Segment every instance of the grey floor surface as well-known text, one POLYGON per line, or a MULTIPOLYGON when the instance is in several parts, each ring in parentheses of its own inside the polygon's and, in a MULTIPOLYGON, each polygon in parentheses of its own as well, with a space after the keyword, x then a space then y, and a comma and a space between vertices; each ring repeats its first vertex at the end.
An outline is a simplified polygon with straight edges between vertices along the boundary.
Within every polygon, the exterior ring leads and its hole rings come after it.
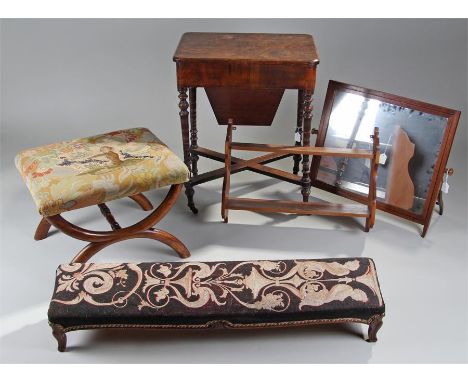
MULTIPOLYGON (((229 225, 220 221, 220 182, 216 181, 197 188, 196 201, 200 211, 198 216, 192 215, 185 206, 185 197, 181 197, 161 227, 179 236, 192 251, 192 260, 284 259, 365 256, 375 259, 387 308, 387 315, 377 343, 369 344, 361 338, 367 327, 356 324, 278 330, 195 332, 101 331, 75 332, 69 334, 69 353, 58 353, 46 320, 46 312, 53 285, 55 268, 59 263, 67 261, 82 247, 82 243, 55 231, 46 241, 33 241, 33 232, 38 221, 32 201, 18 174, 11 166, 2 172, 3 186, 2 202, 1 279, 1 361, 5 363, 19 362, 36 363, 172 363, 176 362, 193 363, 264 363, 295 362, 320 363, 466 362, 468 358, 466 207, 463 173, 452 187, 453 191, 446 200, 446 215, 441 217, 435 213, 430 231, 424 240, 419 235, 419 226, 379 212, 375 227, 368 235, 362 231, 363 220, 345 218, 305 217, 260 214, 232 211, 229 225)), ((134 240, 112 246, 95 257, 95 261, 172 261, 178 259, 169 249, 152 241, 134 240)), ((233 195, 245 195, 275 198, 299 198, 297 187, 259 176, 245 173, 234 176, 233 195)), ((128 224, 145 215, 129 198, 108 204, 123 224, 128 224)), ((106 228, 98 209, 92 207, 66 214, 69 219, 90 228, 106 228)), ((162 198, 162 189, 147 194, 155 203, 162 198)), ((314 189, 314 196, 329 200, 336 198, 314 189)))

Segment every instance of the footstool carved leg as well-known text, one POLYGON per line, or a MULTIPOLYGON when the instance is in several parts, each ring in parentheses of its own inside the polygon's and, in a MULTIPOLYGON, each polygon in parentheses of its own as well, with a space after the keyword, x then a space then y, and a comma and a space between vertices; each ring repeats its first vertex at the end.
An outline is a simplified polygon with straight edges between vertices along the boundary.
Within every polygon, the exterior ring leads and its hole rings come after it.
POLYGON ((52 329, 52 333, 58 344, 58 351, 63 352, 66 350, 67 340, 66 333, 61 325, 51 324, 50 325, 52 329))
POLYGON ((369 320, 368 337, 367 341, 370 342, 376 342, 377 340, 377 333, 382 326, 383 324, 383 315, 375 315, 369 320))
POLYGON ((42 218, 36 230, 34 237, 35 240, 42 240, 46 238, 50 229, 51 225, 47 220, 46 218, 42 218))

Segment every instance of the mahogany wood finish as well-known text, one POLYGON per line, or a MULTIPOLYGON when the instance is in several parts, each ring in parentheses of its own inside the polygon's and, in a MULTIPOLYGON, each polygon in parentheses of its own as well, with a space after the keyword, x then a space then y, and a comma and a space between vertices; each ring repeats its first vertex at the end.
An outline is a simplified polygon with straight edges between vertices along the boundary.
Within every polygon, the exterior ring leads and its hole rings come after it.
MULTIPOLYGON (((304 120, 303 125, 303 147, 307 147, 310 146, 311 125, 312 111, 312 91, 306 90, 304 94, 303 111, 304 120)), ((303 197, 303 201, 307 203, 310 193, 310 188, 311 184, 310 177, 310 158, 308 154, 304 154, 302 158, 302 172, 303 176, 302 179, 302 188, 301 192, 303 197)))
MULTIPOLYGON (((422 213, 418 214, 402 208, 388 204, 384 201, 377 200, 375 208, 423 225, 421 236, 425 237, 430 224, 432 215, 436 202, 439 197, 439 193, 443 180, 443 176, 446 170, 447 163, 456 130, 461 113, 455 110, 387 93, 366 88, 334 81, 330 80, 325 100, 316 143, 316 146, 324 146, 328 124, 332 109, 335 92, 342 91, 367 97, 425 113, 447 118, 447 124, 440 148, 438 157, 434 166, 434 170, 422 213)), ((313 186, 336 194, 365 204, 367 197, 344 189, 339 187, 330 185, 317 179, 320 161, 320 157, 314 157, 312 165, 311 178, 313 186)))
POLYGON ((361 149, 332 148, 328 147, 283 146, 281 145, 246 143, 232 142, 232 149, 243 151, 254 151, 278 153, 296 153, 304 155, 314 155, 338 157, 345 155, 351 158, 364 158, 371 159, 373 155, 372 151, 361 149))
POLYGON ((383 315, 374 315, 370 320, 368 330, 368 337, 367 341, 370 342, 376 342, 377 340, 377 333, 382 326, 383 324, 383 315))
POLYGON ((234 128, 232 124, 232 119, 229 119, 228 124, 226 137, 225 144, 225 175, 223 181, 222 197, 221 212, 222 218, 226 224, 228 221, 228 212, 227 205, 230 188, 231 161, 232 132, 234 128))
POLYGON ((133 200, 145 211, 149 211, 153 209, 154 208, 152 204, 144 195, 140 193, 141 194, 136 194, 128 197, 133 200))
POLYGON ((197 164, 199 158, 195 151, 198 147, 198 135, 196 115, 196 109, 197 105, 196 103, 197 93, 196 88, 192 87, 189 90, 189 97, 190 113, 189 111, 190 119, 190 143, 191 165, 192 173, 194 176, 198 175, 198 162, 197 164))
POLYGON ((40 222, 36 230, 34 237, 35 240, 41 240, 45 239, 48 235, 49 230, 51 226, 51 225, 47 220, 47 219, 43 217, 40 222))
POLYGON ((302 203, 294 201, 256 199, 250 198, 235 198, 229 197, 227 203, 227 208, 234 210, 246 210, 265 213, 271 213, 278 212, 305 215, 343 216, 365 217, 369 216, 368 208, 366 205, 356 204, 346 204, 318 203, 314 202, 302 203))
POLYGON ((111 227, 111 229, 115 231, 121 229, 121 227, 117 221, 115 219, 107 205, 103 203, 99 204, 98 205, 98 206, 102 214, 106 219, 111 227))
MULTIPOLYGON (((289 157, 293 154, 287 153, 271 153, 256 158, 245 160, 231 155, 232 168, 230 173, 236 173, 244 170, 248 170, 282 180, 288 179, 289 182, 296 184, 301 184, 301 177, 269 166, 265 166, 265 164, 289 157)), ((211 180, 223 177, 226 169, 222 168, 208 172, 192 179, 192 184, 195 185, 205 182, 200 181, 210 177, 211 180)), ((217 161, 224 162, 225 158, 224 154, 205 148, 199 148, 197 151, 199 155, 217 161)))
POLYGON ((67 340, 66 333, 62 325, 50 324, 50 325, 52 329, 52 333, 54 337, 57 341, 58 347, 57 347, 59 352, 63 352, 66 350, 67 340))
POLYGON ((216 320, 210 321, 205 324, 195 324, 191 325, 183 324, 154 325, 148 324, 117 324, 87 325, 75 326, 64 328, 63 326, 49 323, 52 329, 52 333, 57 342, 57 348, 59 352, 65 352, 67 344, 67 333, 80 330, 107 329, 121 329, 160 330, 212 330, 216 329, 245 330, 268 329, 282 328, 303 327, 314 325, 347 324, 351 322, 364 324, 368 324, 368 335, 367 342, 377 342, 377 333, 383 325, 383 319, 384 315, 373 315, 369 320, 364 320, 357 318, 347 318, 325 319, 266 323, 257 323, 245 324, 233 323, 227 320, 216 320))
POLYGON ((376 126, 374 129, 374 133, 371 137, 373 144, 372 151, 373 157, 371 161, 371 167, 369 183, 368 203, 369 211, 369 215, 366 220, 365 232, 368 232, 370 228, 373 228, 375 222, 376 206, 377 196, 376 198, 377 179, 377 175, 380 156, 380 149, 379 130, 376 126))
MULTIPOLYGON (((296 126, 295 135, 298 135, 299 139, 295 138, 295 146, 302 146, 302 137, 303 129, 302 131, 303 117, 303 112, 304 92, 301 88, 298 91, 297 115, 297 119, 296 126)), ((293 174, 297 175, 299 171, 299 167, 301 159, 301 154, 295 154, 293 158, 294 160, 293 170, 293 174)))
POLYGON ((172 248, 182 258, 186 258, 190 257, 190 252, 182 242, 173 235, 165 231, 153 228, 149 228, 149 229, 129 235, 115 238, 104 242, 93 242, 89 244, 84 248, 73 258, 71 262, 76 263, 87 262, 95 254, 106 247, 117 242, 137 238, 147 238, 161 242, 172 248))
MULTIPOLYGON (((111 227, 112 231, 96 231, 90 230, 74 225, 61 216, 60 214, 52 216, 44 217, 37 228, 35 237, 37 241, 45 238, 50 227, 52 225, 64 233, 76 239, 86 241, 91 243, 78 253, 72 262, 86 262, 95 254, 102 249, 114 243, 135 238, 147 238, 159 241, 167 245, 176 251, 180 257, 185 258, 190 257, 190 252, 181 241, 171 234, 161 230, 153 228, 169 211, 176 201, 182 189, 183 185, 180 184, 176 185, 172 185, 167 195, 160 205, 145 218, 131 226, 122 229, 105 203, 97 205, 111 227)), ((136 197, 131 197, 144 209, 152 206, 148 199, 139 193, 136 197)))
MULTIPOLYGON (((184 158, 184 162, 192 175, 191 157, 190 146, 189 123, 189 110, 188 112, 189 104, 187 101, 187 87, 179 87, 179 114, 181 123, 182 133, 183 146, 184 158)), ((195 206, 193 200, 194 191, 190 181, 185 184, 185 191, 188 201, 188 205, 192 212, 196 214, 198 211, 195 206)))
MULTIPOLYGON (((46 238, 51 227, 51 225, 45 217, 42 217, 40 222, 36 230, 34 238, 36 240, 42 240, 46 238)), ((149 211, 153 209, 153 205, 142 193, 133 195, 128 197, 133 200, 145 211, 149 211)))
MULTIPOLYGON (((374 226, 376 205, 376 180, 380 153, 379 142, 379 131, 376 127, 371 137, 373 142, 372 150, 345 149, 341 148, 334 149, 330 148, 302 146, 301 147, 232 142, 232 133, 235 128, 232 124, 232 120, 229 120, 226 137, 225 148, 225 170, 223 186, 221 214, 224 222, 228 223, 228 210, 244 210, 265 213, 272 213, 276 212, 306 215, 349 216, 366 218, 365 229, 366 233, 374 226), (230 178, 232 171, 232 157, 231 150, 261 151, 269 151, 275 153, 281 153, 309 155, 349 157, 370 159, 371 166, 368 197, 365 205, 350 204, 348 205, 310 202, 306 201, 300 202, 293 201, 271 200, 247 198, 234 198, 229 196, 230 178)), ((296 175, 291 174, 291 176, 300 178, 296 175)))
MULTIPOLYGON (((198 146, 198 139, 196 131, 196 98, 190 94, 188 106, 186 93, 187 89, 205 88, 218 122, 225 125, 231 118, 236 125, 270 125, 285 89, 298 89, 298 105, 296 129, 301 132, 302 120, 304 116, 304 131, 302 140, 305 146, 310 145, 310 138, 312 110, 312 96, 315 86, 316 70, 319 60, 312 36, 303 34, 223 33, 185 33, 181 38, 173 58, 176 64, 179 95, 179 103, 185 163, 191 163, 191 179, 186 185, 187 204, 193 212, 197 212, 193 199, 194 191, 192 187, 224 176, 224 168, 199 175, 196 163, 197 156, 203 156, 216 160, 220 159, 198 146), (188 108, 190 112, 191 133, 189 135, 188 108)), ((273 169, 264 164, 286 157, 284 153, 275 157, 259 157, 254 160, 245 161, 231 157, 232 173, 249 170, 297 184, 302 183, 302 192, 306 201, 310 192, 308 156, 304 155, 303 176, 298 179, 299 163, 302 154, 296 153, 293 174, 273 169)))
POLYGON ((283 95, 285 89, 256 89, 253 91, 248 88, 207 87, 205 89, 209 101, 214 112, 219 125, 227 125, 230 118, 238 125, 267 126, 271 125, 283 95))

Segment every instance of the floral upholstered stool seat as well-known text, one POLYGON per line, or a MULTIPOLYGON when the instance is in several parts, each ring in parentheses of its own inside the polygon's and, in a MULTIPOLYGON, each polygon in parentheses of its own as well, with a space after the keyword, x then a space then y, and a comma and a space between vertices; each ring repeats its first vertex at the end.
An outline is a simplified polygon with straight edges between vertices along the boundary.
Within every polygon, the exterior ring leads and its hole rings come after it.
POLYGON ((176 329, 224 327, 238 329, 268 328, 317 324, 357 322, 369 325, 368 341, 375 342, 377 332, 381 327, 385 309, 373 260, 366 258, 318 260, 253 261, 117 264, 63 264, 57 270, 55 288, 48 314, 49 323, 58 342, 58 351, 64 351, 66 347, 66 333, 73 330, 107 328, 139 328, 176 329))
POLYGON ((39 212, 43 217, 36 231, 35 239, 40 240, 45 238, 52 225, 72 237, 91 243, 74 258, 76 262, 86 261, 99 250, 115 242, 137 237, 145 237, 161 241, 175 249, 182 258, 190 255, 186 247, 170 233, 152 228, 170 209, 175 202, 183 184, 189 177, 189 169, 173 152, 150 131, 145 128, 134 128, 28 149, 21 152, 15 158, 16 165, 30 191, 39 212), (171 185, 169 193, 161 205, 143 220, 127 228, 121 228, 112 215, 105 202, 129 196, 145 210, 153 210, 153 205, 140 193, 153 189, 171 185), (92 231, 73 225, 62 217, 61 213, 97 204, 110 224, 112 231, 92 231))

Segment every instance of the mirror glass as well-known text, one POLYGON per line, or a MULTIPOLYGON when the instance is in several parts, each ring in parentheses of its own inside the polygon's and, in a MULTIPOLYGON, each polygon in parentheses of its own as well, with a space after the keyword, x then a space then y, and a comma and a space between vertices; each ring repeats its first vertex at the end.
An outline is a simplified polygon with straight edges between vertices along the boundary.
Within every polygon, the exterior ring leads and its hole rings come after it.
MULTIPOLYGON (((324 147, 372 149, 370 135, 375 127, 379 127, 381 157, 378 171, 377 190, 377 198, 387 204, 408 210, 421 215, 427 197, 435 166, 448 122, 447 118, 429 114, 345 91, 335 91, 324 147)), ((345 158, 321 157, 316 180, 356 193, 368 195, 370 164, 369 160, 357 158, 345 158)))

